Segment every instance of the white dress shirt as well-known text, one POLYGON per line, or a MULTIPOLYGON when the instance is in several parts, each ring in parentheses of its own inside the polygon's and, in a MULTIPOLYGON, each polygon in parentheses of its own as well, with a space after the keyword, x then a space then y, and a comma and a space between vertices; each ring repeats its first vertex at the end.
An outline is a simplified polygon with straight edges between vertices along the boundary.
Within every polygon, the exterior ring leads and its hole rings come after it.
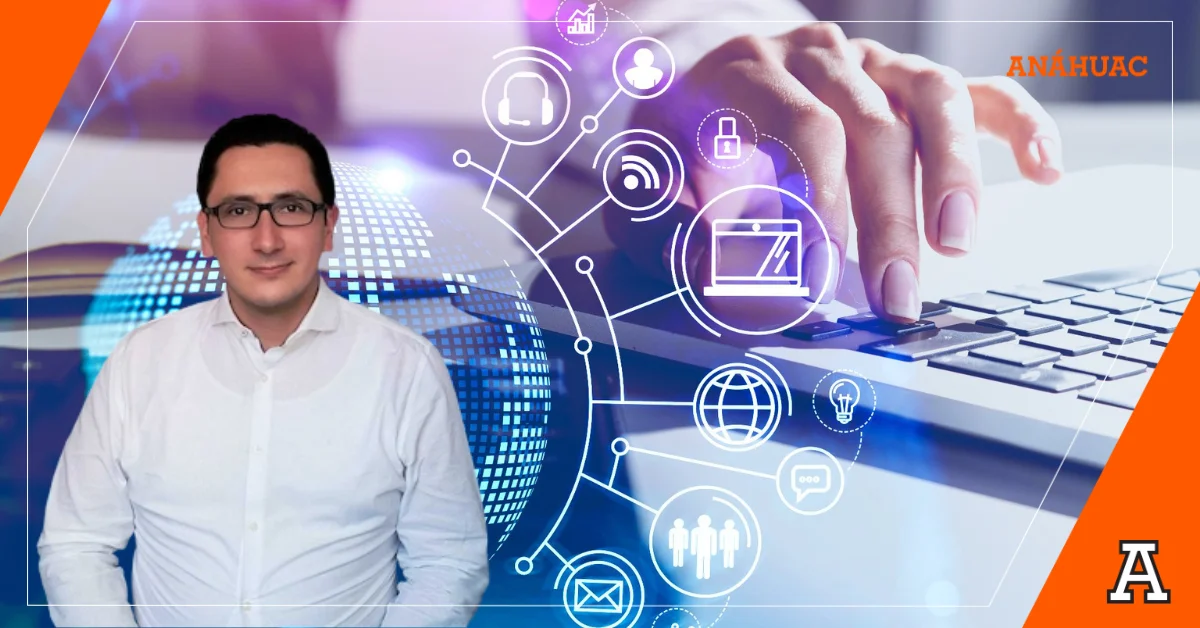
POLYGON ((236 319, 226 294, 147 323, 125 337, 104 364, 69 437, 55 473, 39 542, 40 568, 52 619, 58 625, 135 625, 190 625, 466 625, 488 584, 486 525, 466 435, 448 371, 435 347, 423 337, 374 312, 341 298, 321 281, 315 302, 298 328, 283 345, 264 352, 254 334, 236 319), (136 535, 132 580, 133 610, 128 606, 126 581, 113 552, 126 546, 131 534, 136 535), (406 578, 397 584, 396 565, 406 578))

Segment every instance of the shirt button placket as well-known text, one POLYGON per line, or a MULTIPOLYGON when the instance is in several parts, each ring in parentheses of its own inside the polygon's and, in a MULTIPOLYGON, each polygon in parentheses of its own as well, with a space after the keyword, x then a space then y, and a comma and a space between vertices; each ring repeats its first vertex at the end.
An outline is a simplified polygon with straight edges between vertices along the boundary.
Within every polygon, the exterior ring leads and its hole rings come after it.
POLYGON ((266 452, 269 439, 272 408, 272 390, 270 373, 260 371, 253 395, 250 434, 250 448, 253 453, 248 460, 244 528, 246 535, 242 568, 244 581, 242 612, 248 614, 253 608, 249 601, 258 595, 262 574, 264 539, 262 531, 266 492, 268 484, 266 452))

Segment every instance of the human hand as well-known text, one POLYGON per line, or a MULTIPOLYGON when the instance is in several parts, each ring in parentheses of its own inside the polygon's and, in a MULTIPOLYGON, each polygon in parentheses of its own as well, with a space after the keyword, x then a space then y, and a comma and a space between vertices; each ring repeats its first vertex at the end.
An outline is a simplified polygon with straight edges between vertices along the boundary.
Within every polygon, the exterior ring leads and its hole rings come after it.
MULTIPOLYGON (((952 69, 916 55, 898 53, 872 40, 847 39, 836 24, 818 22, 769 39, 747 36, 735 38, 707 54, 664 95, 641 102, 633 113, 632 126, 656 131, 669 138, 684 156, 687 179, 680 201, 663 220, 634 224, 620 210, 605 213, 611 239, 644 267, 660 274, 669 264, 670 239, 676 223, 690 224, 699 209, 719 193, 741 184, 787 182, 802 170, 789 155, 787 165, 774 163, 760 150, 750 162, 734 170, 715 168, 697 152, 696 127, 708 112, 729 106, 747 114, 759 130, 785 141, 795 152, 813 189, 808 201, 828 231, 831 251, 818 228, 803 228, 802 278, 814 299, 825 283, 830 256, 835 261, 823 300, 831 300, 841 279, 851 212, 858 229, 859 265, 868 302, 875 313, 892 321, 909 322, 920 318, 918 285, 920 240, 916 198, 916 162, 920 158, 924 236, 934 251, 947 256, 965 255, 974 243, 981 184, 978 131, 993 134, 1010 145, 1023 176, 1040 183, 1054 183, 1061 175, 1061 139, 1053 119, 1022 87, 1008 77, 965 78, 952 69)), ((782 207, 758 200, 716 205, 696 224, 705 235, 694 237, 684 262, 694 285, 708 285, 709 225, 717 218, 781 218, 782 207)), ((732 309, 742 323, 767 328, 794 319, 809 306, 796 298, 774 298, 768 307, 741 308, 724 298, 717 311, 732 309)))

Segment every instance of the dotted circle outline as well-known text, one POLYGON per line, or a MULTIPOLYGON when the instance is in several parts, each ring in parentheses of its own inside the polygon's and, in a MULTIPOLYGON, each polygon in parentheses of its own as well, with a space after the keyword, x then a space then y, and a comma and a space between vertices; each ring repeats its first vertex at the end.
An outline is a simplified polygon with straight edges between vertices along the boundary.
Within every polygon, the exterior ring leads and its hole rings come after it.
MULTIPOLYGON (((812 397, 812 408, 814 415, 822 426, 832 432, 840 434, 848 434, 861 431, 870 423, 877 408, 877 393, 871 381, 860 373, 850 369, 837 369, 827 373, 818 381, 813 390, 812 397), (830 376, 838 373, 852 375, 867 383, 872 393, 872 408, 870 413, 866 420, 859 426, 855 428, 846 430, 836 429, 826 424, 816 408, 817 393, 821 386, 822 382, 830 376)), ((856 461, 858 456, 856 453, 855 459, 856 461)), ((859 448, 861 449, 861 438, 859 448)))
POLYGON ((808 199, 811 198, 810 191, 810 179, 803 163, 793 149, 784 141, 774 136, 764 132, 759 135, 764 138, 775 141, 788 150, 792 155, 796 162, 800 167, 801 173, 804 179, 805 187, 805 191, 804 198, 808 199))
MULTIPOLYGON (((698 151, 704 160, 714 167, 724 170, 732 170, 743 166, 750 161, 750 160, 757 151, 757 147, 759 134, 753 121, 749 115, 735 108, 729 107, 725 107, 713 111, 706 115, 698 126, 696 132, 696 142, 698 151), (723 111, 731 111, 739 114, 745 118, 750 124, 751 128, 754 133, 754 138, 751 151, 739 160, 736 165, 728 166, 724 166, 716 163, 709 159, 703 147, 701 140, 701 132, 706 121, 714 115, 723 111)), ((790 146, 787 150, 791 151, 790 146)))
POLYGON ((843 495, 846 483, 846 470, 832 453, 821 447, 813 446, 798 447, 781 460, 776 470, 775 481, 776 492, 786 507, 793 512, 805 516, 818 516, 829 511, 839 502, 843 495), (839 473, 839 484, 837 494, 830 503, 817 510, 802 510, 794 506, 785 494, 782 483, 784 476, 783 472, 787 462, 801 452, 810 453, 816 453, 828 457, 834 464, 839 473))
POLYGON ((600 41, 606 33, 609 22, 609 9, 601 0, 596 0, 596 3, 600 5, 605 11, 605 17, 603 21, 604 27, 600 34, 595 36, 595 38, 587 43, 579 43, 568 39, 560 26, 560 15, 561 9, 567 0, 561 0, 555 11, 554 19, 555 29, 563 40, 572 45, 580 47, 586 47, 594 44, 600 41))
POLYGON ((649 628, 654 628, 658 625, 658 621, 665 615, 673 611, 678 611, 688 615, 695 621, 695 625, 699 626, 703 623, 699 620, 697 616, 687 609, 682 607, 671 607, 665 609, 656 615, 649 628))

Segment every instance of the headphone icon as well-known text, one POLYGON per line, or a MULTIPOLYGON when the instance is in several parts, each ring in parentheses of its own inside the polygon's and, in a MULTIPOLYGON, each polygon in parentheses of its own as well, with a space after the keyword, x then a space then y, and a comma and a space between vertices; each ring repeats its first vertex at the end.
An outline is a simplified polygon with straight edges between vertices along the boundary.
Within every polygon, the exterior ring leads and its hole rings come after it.
POLYGON ((554 112, 554 103, 549 97, 549 89, 545 78, 535 72, 523 71, 515 73, 508 77, 504 84, 503 97, 498 106, 498 118, 502 125, 513 125, 530 126, 530 120, 515 120, 510 117, 510 102, 508 91, 510 83, 516 78, 534 78, 543 84, 543 96, 541 100, 541 114, 540 123, 547 126, 553 120, 554 112))

